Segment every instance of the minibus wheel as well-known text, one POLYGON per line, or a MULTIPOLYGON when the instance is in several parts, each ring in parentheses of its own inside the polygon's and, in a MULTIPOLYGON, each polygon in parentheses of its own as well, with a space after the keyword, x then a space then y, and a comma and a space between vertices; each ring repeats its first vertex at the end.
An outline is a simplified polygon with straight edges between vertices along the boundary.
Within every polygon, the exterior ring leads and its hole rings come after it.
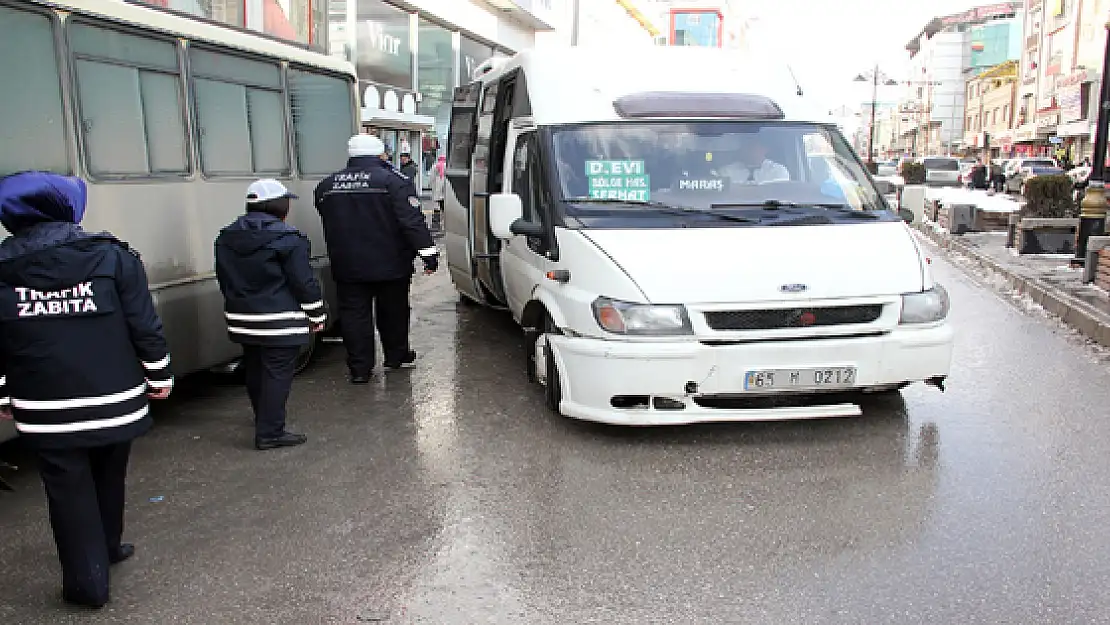
POLYGON ((561 402, 561 381, 558 366, 550 342, 545 341, 544 350, 546 366, 545 403, 548 409, 558 414, 561 414, 560 406, 561 402))

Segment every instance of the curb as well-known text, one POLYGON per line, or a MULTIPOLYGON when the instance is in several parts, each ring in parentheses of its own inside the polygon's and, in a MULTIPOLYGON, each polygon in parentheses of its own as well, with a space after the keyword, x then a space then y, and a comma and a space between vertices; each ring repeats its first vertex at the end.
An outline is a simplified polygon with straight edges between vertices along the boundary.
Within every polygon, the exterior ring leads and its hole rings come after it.
POLYGON ((1041 280, 1022 275, 982 254, 969 245, 947 234, 941 234, 921 223, 916 223, 911 226, 949 254, 955 253, 968 259, 983 268, 998 274, 1004 278, 1008 286, 1019 294, 1026 295, 1066 325, 1104 347, 1110 348, 1110 317, 1092 306, 1041 280))

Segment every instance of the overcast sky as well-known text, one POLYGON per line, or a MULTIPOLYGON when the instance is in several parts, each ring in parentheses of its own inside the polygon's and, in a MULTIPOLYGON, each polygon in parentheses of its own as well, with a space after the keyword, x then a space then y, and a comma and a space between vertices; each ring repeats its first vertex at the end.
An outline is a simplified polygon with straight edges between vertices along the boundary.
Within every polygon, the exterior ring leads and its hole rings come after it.
MULTIPOLYGON (((775 50, 790 64, 806 92, 831 109, 846 105, 857 107, 871 97, 870 84, 852 83, 852 78, 878 64, 882 70, 897 79, 905 79, 908 54, 904 46, 934 16, 956 13, 977 6, 992 4, 991 0, 770 0, 748 4, 756 20, 752 25, 749 40, 757 50, 775 50)), ((879 101, 891 98, 897 94, 880 90, 879 101)))

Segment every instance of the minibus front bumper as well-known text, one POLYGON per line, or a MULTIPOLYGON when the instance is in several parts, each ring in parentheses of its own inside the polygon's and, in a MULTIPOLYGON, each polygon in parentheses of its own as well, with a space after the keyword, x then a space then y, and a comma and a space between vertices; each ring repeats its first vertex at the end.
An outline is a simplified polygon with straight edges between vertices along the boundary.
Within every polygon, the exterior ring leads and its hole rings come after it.
POLYGON ((883 334, 861 337, 823 337, 807 340, 714 344, 697 341, 616 341, 564 335, 548 335, 548 342, 558 368, 561 391, 560 411, 570 418, 620 425, 675 425, 709 422, 783 420, 861 415, 861 408, 853 402, 829 402, 827 398, 844 397, 843 393, 892 389, 911 382, 943 379, 949 374, 953 344, 953 328, 946 322, 924 327, 901 326, 883 334), (852 382, 838 387, 783 389, 745 389, 749 371, 809 371, 822 368, 853 369, 852 382))

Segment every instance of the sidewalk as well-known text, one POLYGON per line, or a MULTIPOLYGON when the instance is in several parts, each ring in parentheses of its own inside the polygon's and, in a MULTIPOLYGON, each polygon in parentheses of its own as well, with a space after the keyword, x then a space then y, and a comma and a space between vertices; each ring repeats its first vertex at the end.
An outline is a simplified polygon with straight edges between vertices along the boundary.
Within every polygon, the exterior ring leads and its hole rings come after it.
POLYGON ((1005 247, 1006 232, 969 233, 955 237, 933 221, 912 225, 950 255, 962 260, 969 268, 986 277, 995 285, 1018 297, 1027 298, 1063 323, 1104 348, 1110 348, 1110 293, 1093 285, 1082 283, 1083 270, 1069 268, 1070 256, 1054 255, 1019 255, 1015 250, 1005 247))

